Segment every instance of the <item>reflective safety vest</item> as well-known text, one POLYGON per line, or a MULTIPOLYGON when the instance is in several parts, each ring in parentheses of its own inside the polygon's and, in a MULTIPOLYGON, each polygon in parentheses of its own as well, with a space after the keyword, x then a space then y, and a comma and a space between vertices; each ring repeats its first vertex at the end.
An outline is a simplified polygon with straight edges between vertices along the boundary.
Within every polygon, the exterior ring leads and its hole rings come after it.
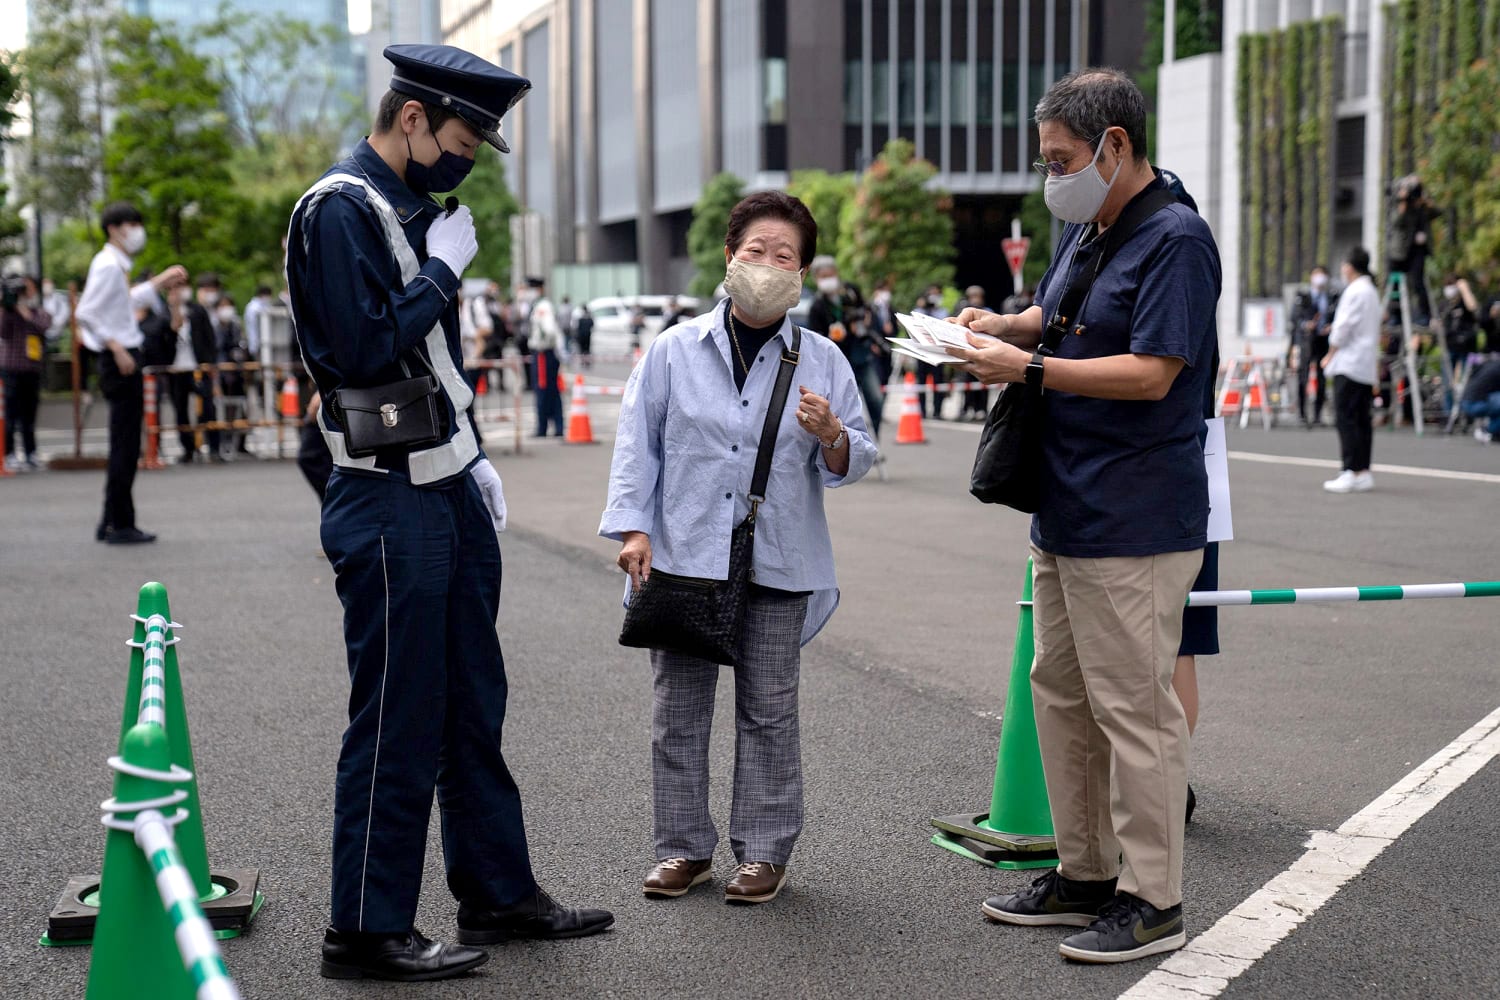
MULTIPOLYGON (((408 474, 413 485, 431 484, 460 474, 479 456, 479 447, 466 412, 475 396, 454 362, 440 320, 434 324, 419 347, 451 408, 449 439, 434 446, 411 451, 407 454, 408 474)), ((418 274, 420 265, 392 206, 366 178, 347 173, 334 173, 320 179, 301 197, 292 217, 304 219, 341 183, 362 188, 368 205, 377 215, 389 249, 399 266, 403 282, 409 284, 418 274)), ((336 466, 381 473, 389 471, 377 466, 375 456, 357 458, 349 456, 343 431, 330 426, 327 406, 318 408, 317 420, 336 466)))

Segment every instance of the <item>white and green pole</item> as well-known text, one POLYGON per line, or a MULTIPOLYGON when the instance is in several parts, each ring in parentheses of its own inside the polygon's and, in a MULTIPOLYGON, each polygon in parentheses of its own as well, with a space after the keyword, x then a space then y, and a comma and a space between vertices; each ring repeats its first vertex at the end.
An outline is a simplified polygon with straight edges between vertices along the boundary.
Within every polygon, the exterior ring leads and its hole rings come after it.
POLYGON ((182 961, 196 988, 195 1000, 240 1000, 240 996, 226 969, 211 927, 200 908, 193 881, 176 847, 168 820, 156 810, 143 810, 134 820, 134 839, 149 862, 162 903, 169 919, 182 961))
POLYGON ((1190 607, 1296 604, 1311 603, 1342 603, 1476 597, 1500 597, 1500 581, 1379 586, 1203 591, 1190 593, 1186 604, 1190 607))

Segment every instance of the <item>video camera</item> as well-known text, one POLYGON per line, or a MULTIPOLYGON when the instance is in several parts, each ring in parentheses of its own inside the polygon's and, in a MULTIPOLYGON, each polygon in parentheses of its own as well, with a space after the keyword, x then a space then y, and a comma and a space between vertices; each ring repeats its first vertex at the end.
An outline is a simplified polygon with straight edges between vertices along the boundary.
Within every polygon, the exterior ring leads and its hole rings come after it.
POLYGON ((15 310, 21 297, 26 293, 28 280, 24 275, 16 274, 0 275, 0 308, 9 311, 15 310))

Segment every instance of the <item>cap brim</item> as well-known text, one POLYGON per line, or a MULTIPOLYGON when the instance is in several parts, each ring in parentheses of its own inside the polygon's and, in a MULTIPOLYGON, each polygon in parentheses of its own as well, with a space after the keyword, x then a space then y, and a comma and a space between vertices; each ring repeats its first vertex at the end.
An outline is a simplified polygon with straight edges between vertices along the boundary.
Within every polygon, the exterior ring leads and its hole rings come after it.
POLYGON ((483 139, 495 148, 502 153, 510 153, 510 148, 498 129, 492 130, 478 129, 477 131, 483 139))

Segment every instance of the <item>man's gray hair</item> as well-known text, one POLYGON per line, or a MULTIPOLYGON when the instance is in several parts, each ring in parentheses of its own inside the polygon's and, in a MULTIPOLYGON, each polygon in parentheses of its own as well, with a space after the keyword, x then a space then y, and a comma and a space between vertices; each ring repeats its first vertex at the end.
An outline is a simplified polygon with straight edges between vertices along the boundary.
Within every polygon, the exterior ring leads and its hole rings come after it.
POLYGON ((1117 69, 1105 67, 1091 67, 1073 71, 1054 82, 1034 108, 1035 123, 1058 122, 1097 152, 1101 134, 1110 127, 1122 127, 1131 143, 1134 159, 1145 160, 1148 152, 1146 130, 1147 105, 1143 93, 1129 76, 1117 69))

